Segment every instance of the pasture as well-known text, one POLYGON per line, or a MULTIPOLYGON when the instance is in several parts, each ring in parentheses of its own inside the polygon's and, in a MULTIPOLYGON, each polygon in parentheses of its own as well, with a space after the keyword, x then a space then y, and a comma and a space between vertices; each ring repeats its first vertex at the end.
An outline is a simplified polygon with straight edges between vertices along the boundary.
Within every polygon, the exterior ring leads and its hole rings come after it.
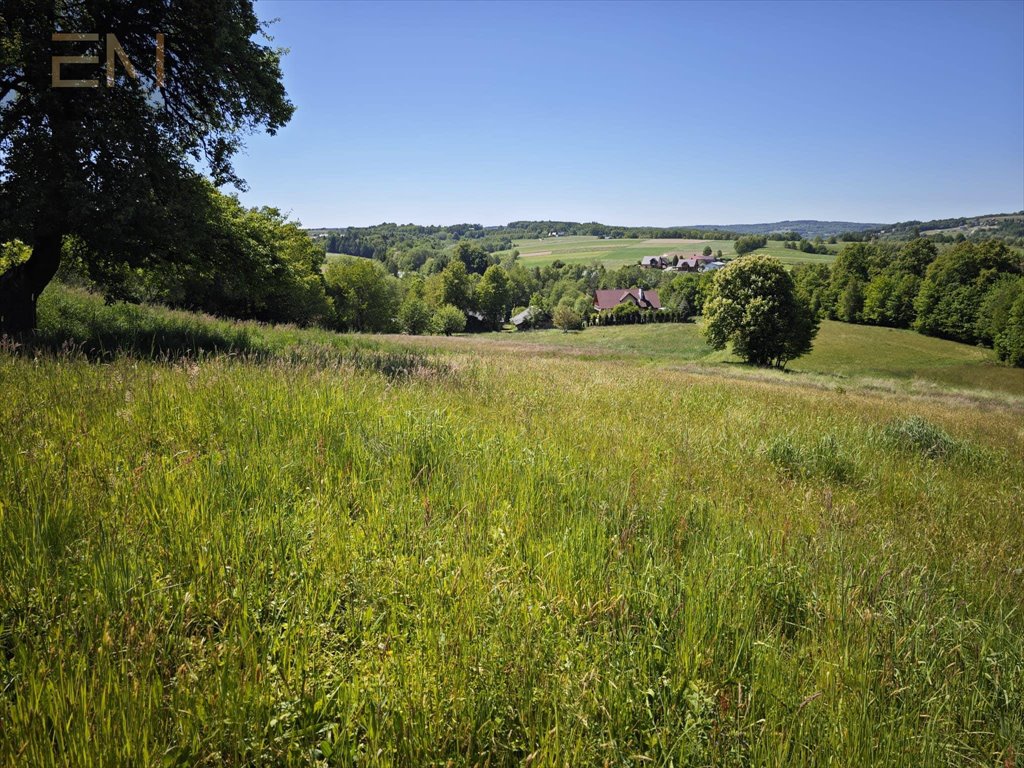
MULTIPOLYGON (((824 320, 811 353, 790 363, 790 371, 825 376, 840 384, 844 380, 860 381, 883 380, 890 386, 900 383, 913 385, 919 389, 933 387, 1000 392, 1024 399, 1024 370, 999 364, 993 358, 991 350, 922 335, 913 331, 843 323, 824 320)), ((695 362, 736 369, 740 361, 727 351, 716 351, 707 346, 701 337, 699 321, 681 324, 651 324, 593 327, 581 332, 564 333, 557 330, 546 330, 484 334, 478 337, 494 344, 533 345, 541 351, 567 350, 575 354, 649 360, 664 363, 678 364, 695 362)))
MULTIPOLYGON (((650 240, 628 239, 603 240, 595 237, 575 236, 566 236, 517 241, 514 247, 520 251, 520 261, 527 266, 543 266, 557 261, 588 264, 596 261, 611 269, 638 263, 644 257, 677 251, 701 253, 706 246, 710 246, 715 254, 721 249, 724 258, 735 258, 734 240, 695 240, 657 239, 650 240)), ((830 263, 842 245, 828 246, 832 252, 828 255, 808 254, 784 248, 781 242, 769 241, 766 247, 753 252, 778 257, 784 264, 815 263, 830 263)))
MULTIPOLYGON (((130 345, 89 358, 73 350, 0 349, 0 765, 722 765, 1011 765, 1024 741, 1024 570, 1024 439, 1019 402, 1010 398, 941 397, 861 386, 803 386, 810 374, 764 376, 739 366, 687 363, 699 348, 689 326, 652 325, 500 338, 386 339, 232 323, 177 312, 95 307, 73 292, 58 315, 48 303, 43 328, 54 349, 63 332, 83 345, 110 326, 130 345), (181 343, 154 360, 165 327, 181 343)), ((833 362, 854 347, 828 328, 833 362)))

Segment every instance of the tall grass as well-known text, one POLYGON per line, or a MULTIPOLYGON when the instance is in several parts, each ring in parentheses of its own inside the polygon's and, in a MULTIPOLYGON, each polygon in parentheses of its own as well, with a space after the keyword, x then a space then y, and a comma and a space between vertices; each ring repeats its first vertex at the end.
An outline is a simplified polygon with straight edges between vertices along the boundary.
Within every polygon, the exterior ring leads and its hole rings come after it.
POLYGON ((779 381, 723 380, 619 362, 501 355, 478 349, 437 360, 417 356, 397 374, 370 349, 365 365, 281 354, 253 360, 223 355, 153 362, 120 354, 98 365, 78 355, 0 355, 0 762, 11 765, 1011 765, 1024 743, 1023 501, 1024 439, 1017 412, 970 405, 953 412, 935 404, 853 392, 808 391, 779 381), (956 450, 930 451, 940 433, 956 450))

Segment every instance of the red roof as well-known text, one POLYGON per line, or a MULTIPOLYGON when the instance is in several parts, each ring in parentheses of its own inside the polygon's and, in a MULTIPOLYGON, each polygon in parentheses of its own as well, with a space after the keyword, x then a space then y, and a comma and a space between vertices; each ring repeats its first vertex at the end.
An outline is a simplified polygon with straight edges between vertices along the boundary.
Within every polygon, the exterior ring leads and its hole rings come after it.
POLYGON ((656 290, 645 290, 637 288, 623 289, 597 290, 595 297, 595 307, 598 311, 611 309, 625 301, 631 301, 641 308, 648 309, 661 309, 660 299, 656 290))

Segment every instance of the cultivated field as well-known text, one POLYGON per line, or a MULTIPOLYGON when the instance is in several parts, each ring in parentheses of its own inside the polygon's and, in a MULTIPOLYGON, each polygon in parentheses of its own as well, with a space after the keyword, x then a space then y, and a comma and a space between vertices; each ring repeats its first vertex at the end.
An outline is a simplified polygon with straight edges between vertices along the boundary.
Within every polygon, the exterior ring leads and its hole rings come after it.
MULTIPOLYGON (((524 336, 544 343, 462 338, 419 345, 218 321, 181 313, 95 306, 76 293, 44 301, 44 338, 70 336, 102 353, 91 337, 111 327, 101 362, 65 353, 0 350, 0 765, 785 765, 898 766, 1013 765, 1024 741, 1024 498, 1024 433, 1019 402, 1005 396, 940 398, 799 374, 766 376, 740 366, 688 364, 693 326, 655 325, 524 336), (649 354, 628 353, 603 331, 652 335, 649 354), (163 349, 161 328, 176 341, 165 360, 144 359, 163 349), (108 345, 123 340, 146 356, 116 354, 108 345)), ((835 362, 856 345, 828 326, 821 347, 835 362)))
MULTIPOLYGON (((566 263, 588 263, 599 261, 610 269, 638 263, 643 257, 677 251, 701 253, 706 246, 710 246, 716 254, 720 249, 726 259, 736 257, 733 240, 700 240, 656 239, 650 240, 628 239, 604 240, 594 237, 569 236, 517 241, 514 246, 519 250, 521 262, 529 266, 552 264, 556 259, 566 263)), ((775 256, 786 264, 809 263, 830 263, 841 246, 829 246, 833 253, 829 255, 808 254, 784 248, 781 242, 770 241, 767 246, 753 253, 775 256)))

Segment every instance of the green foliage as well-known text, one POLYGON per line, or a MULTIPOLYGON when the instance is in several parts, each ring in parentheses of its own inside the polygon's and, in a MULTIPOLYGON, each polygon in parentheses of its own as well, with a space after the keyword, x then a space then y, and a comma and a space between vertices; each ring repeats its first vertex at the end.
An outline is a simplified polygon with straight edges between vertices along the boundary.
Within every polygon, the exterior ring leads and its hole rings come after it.
POLYGON ((466 325, 466 315, 457 307, 450 304, 443 304, 435 310, 432 320, 432 325, 435 333, 442 334, 448 336, 465 331, 466 325))
POLYGON ((337 321, 341 329, 363 332, 386 332, 391 330, 398 306, 397 290, 393 280, 379 263, 369 259, 352 257, 330 261, 325 269, 324 274, 328 292, 335 304, 337 321))
POLYGON ((738 256, 742 256, 763 247, 767 244, 767 237, 759 235, 746 235, 736 239, 734 248, 738 256))
POLYGON ((823 264, 805 264, 794 267, 791 273, 797 293, 801 300, 809 306, 816 317, 827 317, 830 298, 829 290, 830 278, 830 270, 828 266, 823 264))
POLYGON ((777 260, 762 255, 735 261, 715 273, 711 295, 704 308, 705 325, 704 332, 710 346, 720 350, 730 343, 735 354, 752 364, 784 368, 789 361, 809 352, 818 329, 818 321, 808 304, 797 295, 792 278, 777 260))
POLYGON ((659 296, 664 307, 675 310, 681 310, 689 314, 700 314, 703 310, 704 304, 711 287, 714 272, 704 272, 702 273, 687 273, 676 276, 659 287, 659 296))
POLYGON ((560 303, 554 310, 552 314, 552 321, 554 326, 563 332, 567 332, 571 330, 581 330, 583 326, 583 319, 580 313, 572 306, 566 303, 560 303))
POLYGON ((467 240, 462 240, 456 246, 454 250, 454 258, 461 262, 469 273, 483 274, 491 263, 487 252, 477 243, 467 240))
MULTIPOLYGON (((206 230, 196 245, 204 257, 154 266, 120 282, 119 289, 130 298, 159 302, 171 306, 270 322, 294 322, 302 325, 330 323, 334 311, 326 294, 322 273, 325 255, 300 227, 273 208, 244 208, 236 197, 222 194, 211 188, 209 216, 205 224, 206 230)), ((112 284, 109 276, 99 280, 100 286, 112 284)))
POLYGON ((439 273, 428 278, 425 288, 429 302, 436 307, 443 305, 455 306, 464 313, 474 309, 473 290, 465 265, 462 261, 452 261, 439 273))
POLYGON ((428 304, 414 292, 410 290, 400 305, 398 313, 398 325, 402 332, 411 335, 418 335, 429 332, 432 326, 432 313, 428 304))
MULTIPOLYGON (((864 291, 861 319, 866 323, 901 328, 911 327, 915 317, 914 302, 922 280, 913 273, 904 274, 885 272, 873 278, 864 291)), ((859 284, 854 281, 850 285, 859 284)))
POLYGON ((281 83, 280 51, 266 44, 266 26, 257 17, 250 0, 167 3, 160 0, 140 0, 129 6, 117 0, 99 0, 87 3, 6 3, 0 21, 0 38, 5 39, 0 117, 4 164, 0 180, 0 231, 32 246, 32 258, 0 275, 0 329, 25 332, 35 325, 35 299, 58 271, 64 237, 78 237, 92 278, 110 277, 115 288, 124 271, 201 260, 195 249, 196 231, 204 229, 207 191, 195 162, 203 162, 216 183, 239 182, 230 162, 246 133, 264 126, 271 134, 289 121, 293 110, 281 83), (114 31, 128 59, 145 68, 136 81, 120 73, 115 87, 53 89, 49 64, 55 49, 51 37, 54 30, 114 31), (165 64, 169 78, 159 86, 151 70, 156 34, 166 35, 165 64))
POLYGON ((1013 366, 1024 367, 1024 294, 1017 297, 1009 311, 1005 325, 994 338, 994 346, 998 358, 1013 366))
POLYGON ((1019 297, 1024 296, 1024 276, 1004 274, 993 281, 978 309, 976 323, 976 334, 979 340, 986 344, 992 345, 1008 323, 1013 306, 1019 297))
POLYGON ((486 269, 476 289, 476 306, 483 315, 486 321, 495 327, 500 327, 507 317, 512 303, 512 291, 507 272, 499 265, 492 265, 486 269))
POLYGON ((12 240, 0 243, 0 275, 12 267, 27 261, 31 254, 31 248, 19 240, 12 240))
POLYGON ((978 311, 990 287, 1005 273, 1020 274, 1020 264, 1003 242, 987 241, 979 244, 964 241, 937 257, 928 268, 915 304, 917 315, 915 326, 920 332, 970 343, 978 341, 978 311))
POLYGON ((640 308, 634 303, 630 301, 625 301, 612 308, 611 314, 617 317, 636 316, 641 314, 640 308))

